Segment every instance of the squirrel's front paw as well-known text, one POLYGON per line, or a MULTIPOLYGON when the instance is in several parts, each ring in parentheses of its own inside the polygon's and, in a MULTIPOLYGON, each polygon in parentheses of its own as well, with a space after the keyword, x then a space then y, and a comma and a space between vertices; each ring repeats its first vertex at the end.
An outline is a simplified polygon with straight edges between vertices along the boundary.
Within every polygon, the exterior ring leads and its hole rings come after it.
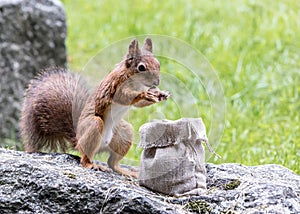
POLYGON ((131 104, 137 107, 143 107, 148 106, 161 101, 167 100, 171 95, 169 92, 165 91, 161 91, 157 88, 151 88, 146 91, 141 92, 133 101, 131 104))
POLYGON ((166 91, 158 91, 160 92, 158 96, 160 101, 166 100, 171 96, 170 92, 166 91))
POLYGON ((148 92, 155 96, 158 101, 159 102, 165 100, 166 100, 171 96, 170 92, 166 91, 160 91, 159 88, 155 87, 154 88, 150 88, 147 92, 148 92))
POLYGON ((148 101, 155 103, 159 102, 160 100, 159 96, 155 93, 150 91, 147 91, 145 95, 145 99, 148 101))

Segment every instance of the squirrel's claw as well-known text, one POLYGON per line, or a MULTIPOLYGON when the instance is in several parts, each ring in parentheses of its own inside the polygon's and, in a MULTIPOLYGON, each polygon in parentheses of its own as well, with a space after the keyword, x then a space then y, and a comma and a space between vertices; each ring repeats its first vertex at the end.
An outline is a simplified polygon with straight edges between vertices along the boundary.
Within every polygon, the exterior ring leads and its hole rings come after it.
POLYGON ((118 166, 119 167, 117 167, 113 170, 119 174, 129 177, 138 178, 138 171, 136 170, 131 170, 133 169, 127 170, 129 169, 124 169, 118 166))
POLYGON ((155 97, 155 102, 158 102, 166 100, 171 96, 170 92, 166 91, 160 91, 159 88, 155 87, 156 88, 150 88, 147 92, 147 94, 151 94, 150 95, 155 97))
POLYGON ((160 91, 159 97, 159 101, 167 100, 171 95, 171 93, 167 91, 160 91))
POLYGON ((93 163, 92 167, 90 168, 96 171, 111 172, 112 172, 112 169, 109 168, 105 166, 98 164, 93 163))

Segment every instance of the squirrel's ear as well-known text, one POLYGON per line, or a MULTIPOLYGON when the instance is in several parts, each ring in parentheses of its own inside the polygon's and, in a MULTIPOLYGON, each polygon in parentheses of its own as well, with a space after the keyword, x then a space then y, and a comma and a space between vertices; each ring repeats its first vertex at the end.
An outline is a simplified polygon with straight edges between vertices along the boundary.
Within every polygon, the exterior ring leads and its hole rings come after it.
POLYGON ((141 52, 138 45, 138 41, 139 40, 135 39, 130 43, 127 55, 127 58, 134 58, 142 54, 141 53, 141 52))
POLYGON ((143 49, 148 51, 152 53, 152 41, 148 36, 145 40, 143 47, 143 49))

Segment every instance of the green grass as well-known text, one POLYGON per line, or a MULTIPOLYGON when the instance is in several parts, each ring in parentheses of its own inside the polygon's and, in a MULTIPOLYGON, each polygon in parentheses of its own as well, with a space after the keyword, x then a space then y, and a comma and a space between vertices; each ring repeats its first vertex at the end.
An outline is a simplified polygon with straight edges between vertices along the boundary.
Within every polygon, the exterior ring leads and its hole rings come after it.
MULTIPOLYGON (((68 32, 67 46, 69 57, 69 64, 72 70, 80 71, 91 57, 110 44, 124 38, 145 34, 154 34, 169 35, 183 40, 200 51, 209 61, 217 73, 223 88, 226 100, 226 116, 224 133, 216 151, 224 159, 218 160, 212 157, 209 161, 217 163, 230 162, 236 162, 249 165, 266 164, 281 164, 300 174, 300 120, 299 116, 300 104, 299 96, 300 92, 300 1, 289 0, 281 1, 267 0, 263 1, 255 0, 243 1, 239 0, 227 1, 218 0, 212 1, 197 0, 193 1, 103 1, 63 0, 67 12, 68 32)), ((146 119, 149 114, 159 117, 155 112, 157 107, 172 120, 180 117, 180 113, 166 104, 159 106, 134 110, 131 116, 136 118, 135 131, 146 119)), ((211 122, 209 99, 205 94, 200 96, 196 106, 208 127, 211 122)), ((186 75, 184 67, 167 62, 162 63, 162 71, 168 71, 171 66, 173 71, 177 71, 176 77, 180 79, 187 85, 193 84, 193 79, 186 75)), ((139 149, 133 148, 125 160, 138 161, 140 153, 139 149)))

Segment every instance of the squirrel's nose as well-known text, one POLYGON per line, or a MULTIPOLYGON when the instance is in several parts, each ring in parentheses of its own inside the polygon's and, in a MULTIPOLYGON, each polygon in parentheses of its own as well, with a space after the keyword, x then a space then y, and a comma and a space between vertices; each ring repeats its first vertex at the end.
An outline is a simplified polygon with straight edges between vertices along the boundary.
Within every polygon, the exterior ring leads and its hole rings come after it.
POLYGON ((160 82, 160 79, 157 79, 156 82, 155 80, 153 84, 156 86, 158 86, 160 82))

